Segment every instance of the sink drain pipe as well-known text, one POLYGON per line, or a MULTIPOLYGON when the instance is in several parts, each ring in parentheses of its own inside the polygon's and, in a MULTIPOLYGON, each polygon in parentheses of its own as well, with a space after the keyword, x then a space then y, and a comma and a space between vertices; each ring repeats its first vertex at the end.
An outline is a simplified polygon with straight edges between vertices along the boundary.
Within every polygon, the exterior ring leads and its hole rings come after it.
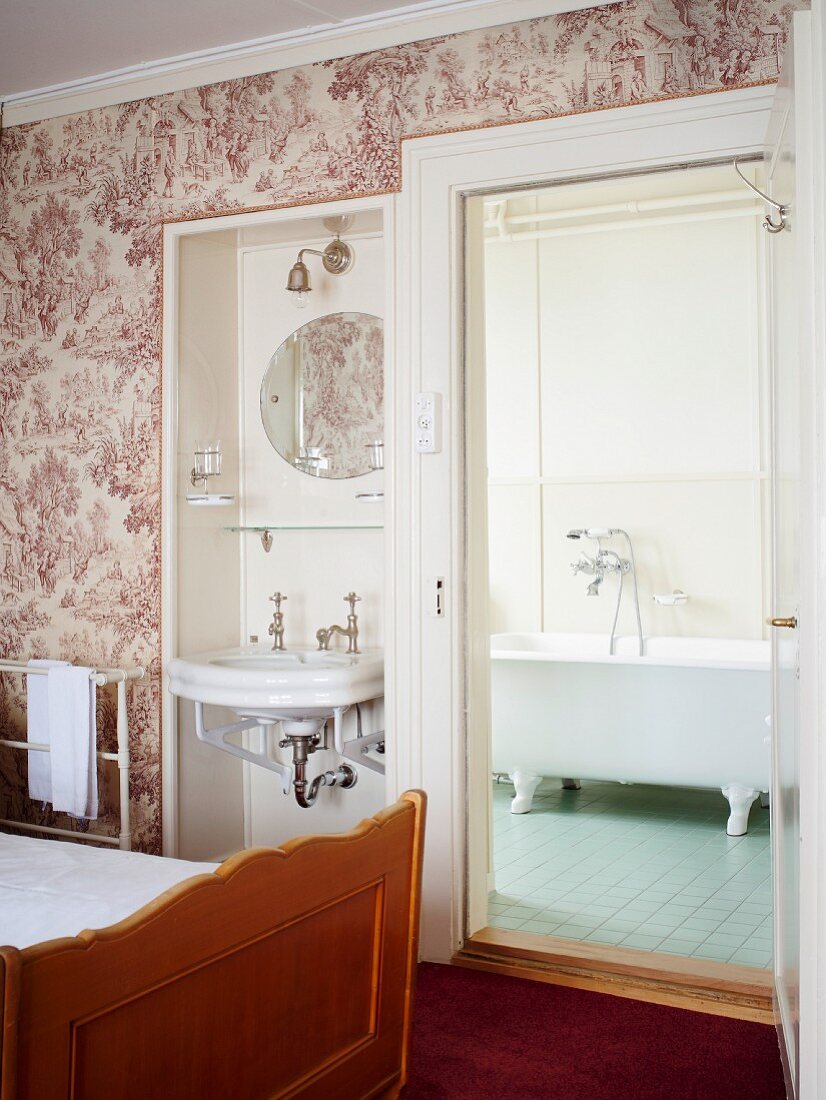
POLYGON ((309 782, 306 773, 309 755, 316 751, 320 740, 319 733, 305 735, 289 735, 279 742, 280 746, 292 748, 294 773, 293 786, 296 801, 301 808, 313 807, 322 786, 332 787, 337 785, 348 790, 356 785, 359 773, 349 764, 343 764, 334 770, 328 770, 309 782))

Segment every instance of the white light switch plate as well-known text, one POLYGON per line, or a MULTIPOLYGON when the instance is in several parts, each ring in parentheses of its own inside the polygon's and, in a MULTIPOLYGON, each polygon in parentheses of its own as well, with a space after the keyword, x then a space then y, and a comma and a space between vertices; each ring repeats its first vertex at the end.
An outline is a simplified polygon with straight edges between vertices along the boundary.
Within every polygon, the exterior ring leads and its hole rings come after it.
POLYGON ((441 395, 433 392, 423 392, 416 395, 414 414, 414 429, 415 451, 419 453, 436 453, 441 451, 442 418, 441 413, 441 395))

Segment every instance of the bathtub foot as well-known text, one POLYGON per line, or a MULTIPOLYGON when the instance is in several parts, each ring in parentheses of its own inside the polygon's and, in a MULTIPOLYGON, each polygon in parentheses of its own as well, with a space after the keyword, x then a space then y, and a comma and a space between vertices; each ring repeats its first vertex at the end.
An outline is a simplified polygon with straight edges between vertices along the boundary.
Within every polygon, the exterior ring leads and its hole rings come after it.
POLYGON ((510 776, 515 788, 515 796, 511 804, 511 813, 518 814, 528 813, 531 809, 533 797, 542 780, 542 776, 534 776, 516 769, 510 776))
POLYGON ((759 793, 756 789, 733 783, 721 788, 724 797, 728 800, 731 812, 727 824, 727 834, 731 836, 738 836, 746 834, 750 809, 752 804, 757 797, 759 793))
POLYGON ((561 783, 563 790, 581 790, 581 784, 578 779, 568 778, 562 778, 561 783))

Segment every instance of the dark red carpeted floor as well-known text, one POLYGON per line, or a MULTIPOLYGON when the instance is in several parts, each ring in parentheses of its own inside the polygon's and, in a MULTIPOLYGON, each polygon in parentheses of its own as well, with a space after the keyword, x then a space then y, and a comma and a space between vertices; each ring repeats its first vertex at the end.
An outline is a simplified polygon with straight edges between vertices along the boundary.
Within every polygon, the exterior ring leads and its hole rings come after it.
POLYGON ((456 967, 422 964, 419 969, 415 1008, 410 1082, 402 1095, 405 1100, 444 1098, 451 1100, 655 1100, 784 1100, 785 1091, 776 1033, 772 1027, 456 967))

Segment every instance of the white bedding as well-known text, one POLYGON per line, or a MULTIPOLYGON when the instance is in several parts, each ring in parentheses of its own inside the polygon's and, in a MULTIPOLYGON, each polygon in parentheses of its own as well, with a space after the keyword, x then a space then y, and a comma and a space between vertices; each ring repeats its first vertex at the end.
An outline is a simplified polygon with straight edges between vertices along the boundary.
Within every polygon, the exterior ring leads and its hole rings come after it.
POLYGON ((105 927, 125 918, 170 887, 191 876, 215 870, 218 864, 191 862, 136 853, 87 847, 77 843, 51 841, 0 833, 0 944, 21 948, 49 939, 76 935, 84 929, 105 927))

